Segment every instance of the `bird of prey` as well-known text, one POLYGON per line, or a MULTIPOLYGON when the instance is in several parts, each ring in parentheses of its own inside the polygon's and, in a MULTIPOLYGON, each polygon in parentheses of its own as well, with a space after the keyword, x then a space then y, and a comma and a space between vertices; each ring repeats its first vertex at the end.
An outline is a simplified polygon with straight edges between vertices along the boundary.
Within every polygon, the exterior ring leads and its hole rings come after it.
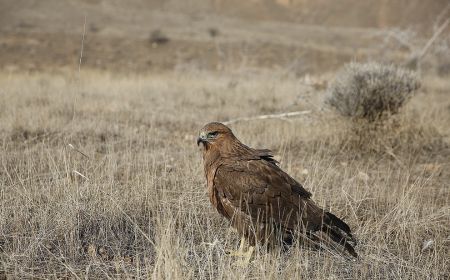
POLYGON ((246 239, 251 246, 252 250, 256 243, 274 246, 278 244, 284 247, 291 245, 299 233, 317 244, 326 244, 343 253, 345 252, 356 258, 357 254, 354 249, 355 241, 347 224, 333 214, 325 211, 315 204, 311 198, 311 194, 298 182, 286 173, 279 167, 270 150, 250 148, 239 141, 229 127, 221 123, 213 122, 207 124, 200 130, 197 145, 202 144, 204 168, 207 182, 208 193, 210 201, 219 213, 231 221, 231 225, 246 239))

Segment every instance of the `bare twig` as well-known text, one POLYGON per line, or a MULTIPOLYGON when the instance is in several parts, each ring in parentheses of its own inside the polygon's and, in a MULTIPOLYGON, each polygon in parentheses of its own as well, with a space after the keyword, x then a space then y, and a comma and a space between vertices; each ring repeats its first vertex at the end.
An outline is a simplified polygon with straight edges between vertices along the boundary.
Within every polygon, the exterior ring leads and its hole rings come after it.
POLYGON ((428 41, 417 57, 418 60, 421 60, 426 54, 431 46, 445 29, 448 25, 450 23, 450 19, 447 19, 447 20, 443 22, 433 35, 428 41))
POLYGON ((435 21, 434 28, 434 29, 439 28, 439 21, 440 23, 442 19, 444 19, 448 11, 450 11, 450 3, 448 3, 446 7, 446 9, 445 7, 437 17, 435 21))
MULTIPOLYGON (((83 54, 84 48, 84 44, 86 32, 87 17, 85 14, 84 19, 83 32, 82 34, 80 51, 78 69, 78 91, 80 94, 81 90, 81 69, 83 54)), ((72 104, 72 119, 70 123, 71 126, 74 123, 76 110, 75 111, 75 107, 77 102, 77 95, 73 95, 72 104)))
POLYGON ((89 181, 89 178, 84 175, 81 173, 75 170, 72 170, 73 173, 83 178, 88 181, 89 181))
POLYGON ((90 157, 86 155, 86 154, 82 152, 73 145, 69 143, 68 146, 68 147, 77 152, 80 153, 80 154, 88 159, 90 159, 90 157))
POLYGON ((423 48, 418 52, 412 55, 405 63, 405 67, 416 70, 419 70, 421 61, 425 56, 433 44, 440 35, 443 32, 450 22, 449 18, 442 23, 433 35, 427 42, 423 48))
POLYGON ((308 110, 306 111, 298 111, 285 113, 275 114, 262 115, 251 117, 245 117, 233 119, 225 122, 222 122, 226 125, 227 125, 238 122, 245 121, 259 120, 268 119, 282 119, 296 116, 309 114, 312 112, 308 110))
POLYGON ((388 31, 387 37, 385 39, 385 44, 383 45, 383 49, 385 49, 387 43, 388 43, 386 39, 392 38, 398 42, 401 46, 408 49, 408 51, 413 51, 415 47, 412 38, 414 37, 414 33, 409 30, 405 30, 396 29, 388 31))
POLYGON ((86 31, 86 25, 87 17, 85 14, 84 21, 83 32, 82 37, 80 53, 79 60, 78 71, 80 74, 82 61, 84 47, 84 43, 86 31))

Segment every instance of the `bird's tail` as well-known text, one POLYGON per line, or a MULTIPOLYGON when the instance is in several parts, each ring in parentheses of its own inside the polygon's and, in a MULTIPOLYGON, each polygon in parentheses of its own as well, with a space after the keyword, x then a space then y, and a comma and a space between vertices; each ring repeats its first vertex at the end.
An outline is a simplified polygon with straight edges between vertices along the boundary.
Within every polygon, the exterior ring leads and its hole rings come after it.
POLYGON ((358 256, 354 248, 356 244, 356 240, 352 235, 349 226, 343 221, 334 215, 334 214, 327 212, 324 213, 323 223, 321 231, 326 234, 328 238, 332 240, 333 242, 338 244, 348 253, 357 259, 358 256))

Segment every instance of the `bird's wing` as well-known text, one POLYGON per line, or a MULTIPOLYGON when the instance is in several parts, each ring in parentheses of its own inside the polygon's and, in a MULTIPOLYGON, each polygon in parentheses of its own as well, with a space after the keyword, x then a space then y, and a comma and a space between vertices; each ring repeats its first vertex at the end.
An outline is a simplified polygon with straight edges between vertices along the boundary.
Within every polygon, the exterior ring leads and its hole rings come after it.
POLYGON ((253 219, 266 223, 270 221, 288 229, 292 229, 301 222, 310 229, 314 229, 322 224, 323 210, 316 206, 310 198, 311 194, 303 188, 303 186, 288 175, 272 162, 264 160, 246 160, 244 161, 234 161, 229 163, 225 162, 218 168, 214 180, 214 187, 217 191, 218 197, 223 203, 224 207, 228 207, 227 212, 234 211, 246 212, 253 219))
POLYGON ((353 247, 355 242, 348 225, 331 213, 326 212, 315 204, 311 199, 311 194, 292 178, 271 161, 261 160, 252 160, 225 162, 218 168, 214 180, 214 188, 223 210, 228 217, 237 217, 236 227, 247 227, 255 222, 259 223, 258 227, 266 228, 273 225, 277 228, 283 229, 284 232, 292 232, 297 226, 301 226, 309 234, 311 239, 326 243, 329 242, 316 233, 324 233, 327 239, 340 245, 353 256, 358 257, 353 247))

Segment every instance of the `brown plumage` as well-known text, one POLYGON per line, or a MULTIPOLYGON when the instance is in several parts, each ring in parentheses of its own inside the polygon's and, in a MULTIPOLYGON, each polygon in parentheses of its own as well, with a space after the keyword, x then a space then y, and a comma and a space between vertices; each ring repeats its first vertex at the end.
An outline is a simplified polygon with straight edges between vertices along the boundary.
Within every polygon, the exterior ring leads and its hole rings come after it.
POLYGON ((355 241, 347 224, 332 214, 323 210, 314 203, 309 192, 299 183, 278 167, 277 163, 270 150, 263 150, 253 149, 241 143, 227 126, 214 122, 206 125, 200 131, 197 145, 203 144, 203 159, 209 197, 212 204, 221 214, 231 221, 232 226, 242 235, 246 237, 251 245, 255 245, 255 242, 287 245, 291 244, 298 229, 311 240, 321 242, 335 248, 341 248, 353 256, 357 256, 353 246, 355 241))

